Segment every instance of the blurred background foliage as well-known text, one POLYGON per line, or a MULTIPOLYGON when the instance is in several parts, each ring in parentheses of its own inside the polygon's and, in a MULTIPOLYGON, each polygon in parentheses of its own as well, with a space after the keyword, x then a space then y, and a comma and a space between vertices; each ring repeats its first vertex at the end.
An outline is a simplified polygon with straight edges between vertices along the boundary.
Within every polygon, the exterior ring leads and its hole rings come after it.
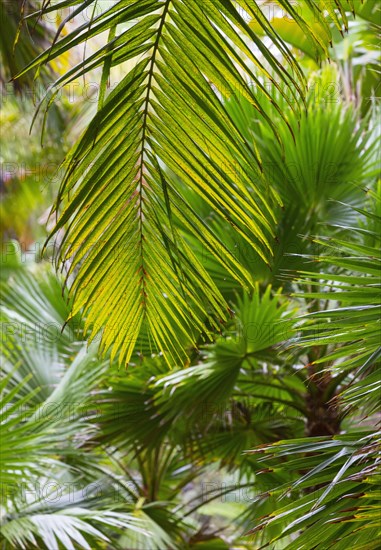
MULTIPOLYGON (((50 226, 49 213, 60 183, 60 163, 96 111, 100 76, 97 70, 61 90, 48 113, 41 147, 42 114, 37 118, 31 135, 29 131, 38 100, 56 76, 64 74, 74 61, 67 54, 52 66, 55 73, 9 80, 49 43, 63 19, 43 16, 37 25, 20 24, 20 15, 34 9, 33 2, 2 2, 1 54, 0 219, 2 249, 1 294, 3 405, 1 430, 2 548, 118 548, 132 550, 261 548, 377 548, 379 533, 379 471, 380 265, 381 206, 379 175, 380 92, 379 65, 380 12, 373 0, 356 5, 356 19, 348 8, 348 34, 342 35, 330 20, 333 37, 330 62, 319 60, 309 40, 276 11, 271 13, 274 29, 290 45, 309 81, 306 108, 299 121, 284 99, 282 108, 295 140, 276 111, 263 103, 283 138, 283 149, 264 125, 257 125, 258 115, 239 93, 227 95, 226 90, 219 90, 228 111, 250 143, 256 143, 265 167, 262 176, 254 166, 248 180, 265 179, 269 201, 280 195, 284 204, 269 222, 275 235, 270 266, 258 254, 257 243, 241 238, 189 189, 183 189, 188 199, 228 249, 251 274, 254 291, 245 295, 230 274, 181 226, 180 231, 231 305, 231 321, 212 334, 213 344, 206 345, 202 334, 188 364, 168 366, 143 332, 128 370, 119 370, 109 358, 99 359, 97 338, 88 348, 80 315, 68 320, 70 306, 61 276, 51 267, 60 237, 40 256, 50 226), (48 487, 43 494, 35 486, 48 487)), ((124 69, 121 65, 110 72, 110 90, 124 69)), ((239 179, 242 167, 237 165, 220 167, 239 179)), ((269 91, 279 101, 283 99, 272 86, 269 91)), ((261 2, 264 12, 275 3, 261 2)), ((69 54, 81 58, 83 49, 69 54)), ((260 34, 255 21, 249 24, 260 34)))

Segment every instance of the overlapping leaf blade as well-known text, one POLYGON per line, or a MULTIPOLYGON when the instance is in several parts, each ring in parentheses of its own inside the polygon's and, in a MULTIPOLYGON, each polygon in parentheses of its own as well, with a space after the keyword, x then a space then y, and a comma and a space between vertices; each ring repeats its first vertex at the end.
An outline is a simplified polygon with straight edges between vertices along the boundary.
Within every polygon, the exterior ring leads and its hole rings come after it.
MULTIPOLYGON (((74 297, 73 314, 83 308, 92 337, 102 329, 102 349, 118 353, 121 362, 128 363, 142 328, 151 334, 155 344, 171 362, 184 362, 188 346, 195 346, 197 337, 209 326, 216 327, 216 320, 227 320, 228 307, 217 287, 175 227, 187 220, 189 230, 229 271, 242 286, 251 282, 250 274, 237 262, 223 245, 215 252, 219 239, 184 199, 176 181, 161 172, 164 163, 224 218, 267 261, 271 252, 273 196, 264 197, 260 158, 255 143, 247 141, 225 109, 215 90, 239 93, 251 103, 271 129, 276 140, 280 139, 277 128, 248 85, 250 79, 258 83, 268 101, 272 101, 258 75, 270 80, 297 113, 299 104, 289 100, 277 80, 289 86, 294 97, 302 98, 304 83, 300 69, 291 54, 258 7, 251 2, 218 0, 204 3, 178 0, 144 1, 121 0, 108 7, 101 7, 91 19, 62 37, 57 36, 52 46, 28 66, 26 70, 44 65, 79 44, 109 29, 109 41, 59 80, 56 89, 103 63, 109 67, 127 60, 130 68, 125 77, 104 102, 104 77, 99 112, 66 161, 66 172, 57 201, 57 211, 63 205, 55 230, 66 227, 60 260, 69 260, 76 277, 71 292, 74 297), (248 24, 246 15, 255 19, 271 38, 283 55, 282 61, 265 46, 248 24), (252 182, 245 176, 255 164, 258 169, 258 181, 252 182), (226 167, 240 163, 240 177, 234 177, 226 167), (261 53, 263 60, 253 53, 252 43, 261 53)), ((311 30, 308 21, 295 14, 291 1, 282 0, 281 6, 290 12, 305 32, 311 30)), ((95 2, 79 4, 74 1, 57 4, 63 8, 76 7, 68 20, 95 2)), ((52 103, 55 91, 53 86, 46 97, 47 104, 52 103)), ((318 36, 313 34, 318 49, 325 50, 318 36)), ((323 22, 324 13, 314 10, 315 15, 323 22)))

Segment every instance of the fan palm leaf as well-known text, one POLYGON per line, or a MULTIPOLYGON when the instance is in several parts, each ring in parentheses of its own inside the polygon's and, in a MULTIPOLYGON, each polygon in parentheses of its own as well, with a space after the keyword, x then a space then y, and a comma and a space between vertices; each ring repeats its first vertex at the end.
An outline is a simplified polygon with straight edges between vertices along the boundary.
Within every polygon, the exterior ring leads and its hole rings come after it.
MULTIPOLYGON (((99 467, 100 455, 92 450, 90 442, 97 429, 89 420, 97 416, 93 393, 103 378, 108 365, 107 361, 98 361, 96 343, 88 348, 81 338, 80 325, 61 329, 69 307, 62 296, 60 282, 46 266, 35 267, 34 275, 24 266, 18 266, 6 284, 1 285, 2 304, 1 309, 1 359, 4 375, 0 383, 2 401, 0 435, 1 521, 1 545, 5 548, 44 548, 48 549, 101 548, 114 537, 127 530, 137 530, 142 540, 150 537, 139 519, 126 511, 126 502, 116 498, 107 469, 99 467)), ((128 509, 134 511, 131 502, 128 509)))

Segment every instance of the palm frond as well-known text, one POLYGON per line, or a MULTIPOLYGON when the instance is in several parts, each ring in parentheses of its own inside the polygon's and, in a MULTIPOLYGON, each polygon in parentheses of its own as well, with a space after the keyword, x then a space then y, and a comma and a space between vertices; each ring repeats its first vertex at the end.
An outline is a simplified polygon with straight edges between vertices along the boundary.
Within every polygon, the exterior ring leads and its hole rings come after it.
POLYGON ((24 517, 11 517, 2 527, 2 536, 7 542, 5 548, 12 548, 16 546, 22 549, 42 547, 51 550, 58 550, 62 547, 66 550, 73 550, 77 548, 88 550, 95 548, 104 548, 105 543, 110 543, 111 539, 106 534, 109 529, 121 532, 128 530, 136 531, 147 543, 147 535, 149 541, 150 535, 142 527, 142 523, 131 514, 111 512, 106 510, 94 511, 72 506, 74 507, 62 510, 55 513, 30 513, 24 517))
POLYGON ((306 335, 301 338, 302 345, 328 346, 327 350, 322 358, 316 360, 316 365, 331 360, 336 363, 338 369, 355 371, 357 378, 367 374, 373 366, 379 364, 381 295, 380 284, 381 255, 379 255, 381 218, 378 213, 381 198, 379 184, 375 191, 369 190, 368 210, 354 209, 361 218, 361 226, 339 226, 347 232, 347 237, 315 238, 315 242, 320 245, 322 253, 315 258, 323 272, 319 273, 302 272, 301 286, 309 285, 311 291, 306 290, 302 295, 308 298, 325 300, 327 305, 324 309, 310 313, 306 318, 307 324, 301 327, 302 333, 306 330, 306 335))
MULTIPOLYGON (((71 260, 70 273, 78 271, 72 289, 74 314, 83 308, 92 337, 104 326, 101 349, 112 349, 113 357, 119 349, 119 361, 128 363, 142 327, 147 327, 156 345, 170 361, 184 362, 188 345, 194 345, 207 320, 214 327, 217 319, 227 320, 227 305, 217 287, 176 229, 177 224, 185 224, 192 235, 222 263, 242 286, 250 284, 250 274, 229 253, 215 234, 184 199, 176 183, 163 173, 163 164, 175 173, 250 242, 254 243, 260 256, 267 262, 270 255, 271 219, 275 196, 265 197, 261 176, 254 185, 245 176, 253 165, 262 167, 256 144, 248 141, 229 116, 212 87, 232 93, 237 90, 251 103, 279 141, 278 129, 248 85, 249 79, 257 84, 268 101, 272 101, 258 75, 268 78, 293 109, 298 111, 297 103, 290 101, 278 82, 285 83, 292 95, 302 97, 305 86, 301 71, 286 45, 278 36, 259 8, 251 2, 216 1, 203 3, 175 0, 134 2, 122 0, 104 8, 89 21, 60 38, 63 22, 52 45, 22 72, 42 66, 75 46, 110 29, 109 41, 62 77, 48 92, 45 104, 50 105, 60 87, 99 66, 105 66, 99 112, 66 160, 66 172, 56 205, 64 207, 54 231, 67 228, 59 260, 71 260), (130 66, 126 76, 104 101, 107 74, 112 67, 123 62, 130 66), (246 22, 245 14, 256 20, 281 52, 281 60, 266 47, 246 22), (242 176, 237 180, 224 170, 224 162, 241 164, 242 176), (253 51, 254 46, 262 54, 265 63, 253 51), (113 322, 108 319, 112 310, 113 322)), ((282 0, 281 5, 305 32, 309 32, 318 50, 326 56, 326 46, 309 22, 295 11, 290 1, 282 0)), ((89 1, 79 5, 75 0, 45 7, 45 13, 61 7, 75 7, 68 21, 94 2, 89 1)), ((323 13, 308 1, 309 10, 326 27, 323 13)), ((339 3, 342 22, 346 20, 344 9, 339 3)), ((273 103, 279 114, 283 116, 277 103, 273 103)))
POLYGON ((380 477, 379 450, 380 433, 354 432, 348 435, 336 436, 332 440, 315 438, 283 441, 264 449, 253 452, 266 455, 266 465, 274 465, 287 456, 288 469, 294 474, 296 479, 293 483, 280 486, 269 491, 267 496, 277 496, 283 504, 275 511, 262 519, 249 533, 254 534, 277 525, 281 527, 281 533, 272 539, 272 544, 294 535, 294 541, 286 543, 287 550, 318 548, 322 544, 326 547, 341 549, 350 547, 361 548, 376 548, 375 538, 379 536, 381 526, 378 510, 380 503, 380 494, 378 488, 380 477))
POLYGON ((314 374, 335 373, 337 379, 332 379, 337 389, 337 381, 349 381, 335 397, 335 403, 331 402, 331 406, 349 409, 363 415, 362 422, 375 428, 366 430, 357 428, 358 418, 347 420, 348 432, 328 438, 309 438, 284 441, 252 451, 256 456, 265 455, 266 466, 275 469, 282 467, 282 460, 287 458, 287 469, 292 472, 292 481, 272 489, 268 493, 283 499, 286 504, 262 519, 250 532, 254 534, 265 530, 265 540, 272 543, 285 539, 287 549, 317 548, 321 545, 332 548, 376 548, 375 538, 380 534, 380 520, 379 516, 380 494, 378 487, 380 479, 380 433, 376 430, 378 415, 371 416, 379 409, 380 375, 380 259, 380 231, 373 231, 374 225, 379 226, 380 185, 375 191, 369 190, 370 200, 367 210, 355 209, 362 219, 356 227, 346 227, 346 236, 316 239, 323 247, 323 253, 317 258, 321 272, 303 272, 299 283, 307 291, 300 295, 319 304, 325 300, 328 305, 304 315, 299 346, 321 348, 325 351, 308 366, 314 374), (267 529, 275 527, 281 530, 274 538, 266 534, 267 529))
MULTIPOLYGON (((52 29, 50 28, 40 20, 37 21, 27 20, 27 16, 36 10, 36 3, 30 0, 1 0, 0 5, 0 55, 1 61, 0 82, 4 87, 8 86, 8 82, 13 78, 42 51, 48 47, 50 42, 53 37, 52 29)), ((33 77, 29 74, 13 82, 13 86, 16 92, 20 92, 25 88, 29 89, 33 84, 33 77)), ((47 80, 48 73, 43 70, 42 77, 47 80)))
POLYGON ((93 393, 103 378, 108 365, 107 361, 98 361, 96 343, 88 348, 81 338, 81 326, 71 326, 60 332, 69 307, 62 296, 60 282, 46 266, 34 266, 34 275, 24 266, 19 266, 6 285, 2 284, 2 304, 1 313, 2 331, 1 356, 4 375, 0 384, 2 400, 0 432, 0 469, 2 500, 2 520, 1 543, 4 548, 44 548, 48 549, 101 548, 115 536, 120 537, 123 531, 137 530, 143 541, 151 536, 142 526, 142 522, 132 514, 126 512, 127 501, 115 498, 115 489, 104 481, 108 474, 99 468, 100 455, 93 451, 94 443, 90 443, 96 431, 95 423, 90 422, 98 417, 93 393))

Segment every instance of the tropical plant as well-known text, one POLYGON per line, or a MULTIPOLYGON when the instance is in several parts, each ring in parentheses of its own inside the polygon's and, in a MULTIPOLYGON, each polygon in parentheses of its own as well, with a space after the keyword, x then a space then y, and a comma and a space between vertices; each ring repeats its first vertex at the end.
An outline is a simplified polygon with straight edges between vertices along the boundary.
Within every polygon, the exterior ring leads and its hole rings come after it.
MULTIPOLYGON (((4 409, 1 472, 6 482, 2 543, 6 547, 153 549, 315 548, 375 549, 379 534, 379 434, 377 430, 380 356, 380 256, 381 190, 377 162, 377 107, 367 108, 344 91, 337 96, 306 95, 306 86, 323 89, 342 78, 337 33, 352 26, 352 9, 373 21, 372 0, 361 5, 352 0, 277 1, 279 11, 266 18, 268 2, 155 0, 106 2, 61 0, 26 16, 28 23, 56 13, 61 21, 52 44, 19 73, 23 77, 83 45, 83 56, 50 86, 38 110, 55 105, 61 87, 101 68, 97 114, 65 159, 63 179, 53 211, 57 219, 50 239, 59 247, 58 261, 66 275, 56 277, 45 263, 24 265, 17 256, 17 243, 8 243, 2 279, 2 340, 4 409), (66 486, 60 499, 36 498, 36 485, 52 481, 66 486), (39 414, 57 403, 70 405, 71 414, 39 414), (115 90, 108 92, 108 80, 117 67, 125 73, 115 90), (318 65, 332 51, 336 65, 318 65), (286 26, 281 24, 282 9, 288 14, 286 26), (312 74, 306 57, 315 58, 312 74), (291 41, 289 24, 298 29, 291 41)), ((365 28, 372 45, 378 29, 373 23, 365 28)))
MULTIPOLYGON (((64 0, 27 16, 29 20, 58 10, 71 9, 59 27, 51 47, 29 64, 19 75, 54 61, 72 48, 104 32, 109 32, 105 44, 68 71, 49 88, 42 103, 48 107, 61 87, 97 67, 102 67, 98 113, 66 159, 66 171, 57 200, 56 211, 62 206, 54 232, 66 228, 59 261, 71 260, 70 273, 77 270, 72 289, 74 314, 83 309, 92 338, 103 327, 101 349, 119 351, 120 362, 129 363, 139 332, 148 330, 158 348, 169 360, 184 362, 188 345, 194 345, 207 323, 217 328, 216 319, 228 320, 229 309, 218 288, 177 230, 178 224, 185 224, 189 233, 225 267, 240 284, 247 287, 251 275, 231 255, 207 224, 199 217, 163 164, 178 176, 254 247, 265 261, 270 257, 274 206, 280 199, 271 192, 265 195, 263 177, 259 177, 254 185, 246 176, 255 165, 262 174, 262 163, 255 138, 248 141, 228 114, 216 91, 233 93, 237 91, 253 105, 260 116, 261 123, 271 128, 275 140, 281 141, 278 129, 248 84, 251 80, 275 108, 292 133, 288 119, 263 85, 263 78, 271 82, 296 114, 300 113, 306 84, 302 72, 286 44, 278 36, 256 2, 215 0, 207 2, 173 0, 138 2, 121 0, 111 5, 64 0), (107 83, 111 68, 126 63, 126 76, 106 98, 107 83), (258 23, 281 53, 281 59, 265 46, 247 22, 247 18, 258 23), (61 37, 65 24, 90 7, 95 8, 87 21, 61 37), (239 179, 234 178, 223 167, 237 163, 242 171, 239 179), (111 320, 105 302, 113 313, 111 320), (119 342, 115 338, 117 323, 119 342)), ((328 2, 307 2, 309 17, 299 14, 289 0, 280 0, 279 4, 311 39, 319 55, 327 56, 331 32, 325 16, 330 13, 340 30, 347 27, 346 7, 353 7, 353 2, 336 2, 338 17, 328 2), (321 27, 318 33, 310 21, 314 17, 321 27)))
MULTIPOLYGON (((1 0, 0 5, 1 32, 0 45, 0 56, 2 63, 0 74, 0 84, 6 88, 9 81, 42 50, 49 46, 50 41, 53 37, 51 28, 40 20, 35 22, 26 19, 27 15, 35 11, 36 5, 33 1, 27 0, 1 0)), ((25 75, 24 77, 13 81, 13 88, 19 95, 24 87, 29 87, 34 83, 30 75, 25 75)), ((48 75, 44 69, 42 73, 47 80, 48 75)))
POLYGON ((0 444, 1 514, 1 544, 3 548, 26 548, 35 547, 72 549, 102 547, 109 539, 110 531, 135 530, 145 537, 149 535, 138 518, 134 517, 132 504, 128 514, 121 498, 116 500, 110 476, 102 468, 101 460, 89 445, 94 429, 91 424, 91 418, 96 415, 91 394, 109 365, 98 360, 94 346, 88 350, 73 322, 61 334, 61 328, 68 313, 68 307, 61 295, 60 283, 52 272, 44 267, 36 277, 21 266, 17 276, 2 285, 2 306, 1 310, 2 332, 1 361, 4 375, 1 384, 2 403, 0 444))
POLYGON ((295 479, 272 490, 270 494, 276 494, 286 502, 279 510, 263 518, 251 532, 259 531, 271 524, 280 523, 283 528, 280 534, 273 538, 272 542, 296 532, 299 536, 285 548, 317 548, 321 545, 328 548, 377 548, 381 530, 380 517, 380 444, 379 415, 375 414, 379 409, 381 350, 380 342, 381 274, 380 268, 381 190, 379 185, 376 193, 369 192, 375 207, 373 211, 360 210, 364 222, 358 227, 344 227, 349 234, 345 239, 333 238, 317 240, 324 246, 325 254, 318 260, 328 267, 320 273, 303 273, 301 283, 309 288, 307 295, 326 306, 307 315, 307 325, 302 326, 302 336, 299 345, 318 347, 318 356, 307 367, 312 380, 316 381, 317 391, 314 396, 313 411, 319 411, 322 397, 332 411, 325 419, 332 422, 332 416, 339 413, 345 421, 345 431, 330 438, 312 438, 281 441, 271 446, 253 451, 264 455, 266 466, 278 468, 286 456, 288 467, 295 479), (334 388, 341 388, 335 396, 334 388))

